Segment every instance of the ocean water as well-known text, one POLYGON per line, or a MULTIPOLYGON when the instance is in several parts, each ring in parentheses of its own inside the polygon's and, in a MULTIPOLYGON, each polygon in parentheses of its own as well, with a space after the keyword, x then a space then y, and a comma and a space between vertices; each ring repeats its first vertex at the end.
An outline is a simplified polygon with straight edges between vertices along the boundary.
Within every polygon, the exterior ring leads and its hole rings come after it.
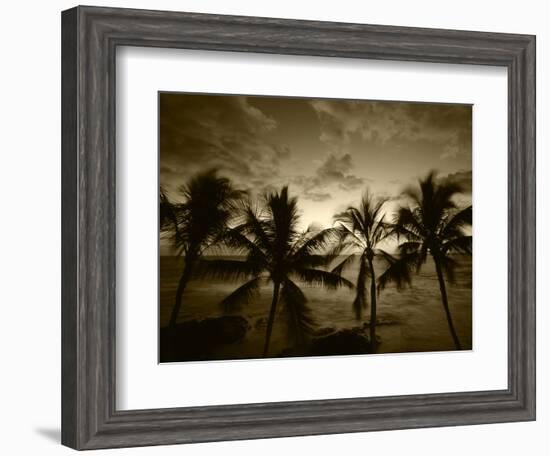
MULTIPOLYGON (((392 284, 380 293, 377 303, 378 322, 377 331, 381 343, 377 353, 420 352, 454 350, 454 346, 448 327, 441 301, 440 292, 433 262, 429 259, 419 273, 413 275, 412 287, 399 292, 392 284)), ((319 329, 331 328, 335 330, 360 326, 368 321, 369 311, 365 312, 362 322, 356 320, 352 308, 355 291, 342 288, 333 291, 296 282, 302 288, 319 329)), ((260 357, 265 336, 266 323, 272 296, 272 285, 262 286, 259 298, 234 314, 242 316, 248 320, 250 329, 242 341, 220 347, 219 354, 220 359, 260 357)), ((472 349, 472 278, 471 257, 455 257, 459 264, 455 274, 454 285, 447 283, 447 292, 452 316, 458 336, 464 349, 472 349)), ((242 283, 191 280, 183 296, 183 303, 178 322, 221 316, 223 312, 220 301, 237 288, 242 283)), ((167 325, 174 302, 177 285, 183 264, 178 257, 161 256, 160 261, 160 304, 159 315, 161 328, 167 325)), ((284 315, 279 312, 274 325, 271 341, 270 352, 276 354, 292 346, 292 339, 287 332, 284 315)), ((354 283, 358 272, 358 264, 348 269, 344 276, 354 283)))

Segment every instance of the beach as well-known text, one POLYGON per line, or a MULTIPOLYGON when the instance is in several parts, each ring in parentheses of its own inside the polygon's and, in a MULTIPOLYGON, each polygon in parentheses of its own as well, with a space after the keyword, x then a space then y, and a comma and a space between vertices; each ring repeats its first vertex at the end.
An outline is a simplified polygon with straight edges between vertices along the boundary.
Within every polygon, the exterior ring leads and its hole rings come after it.
MULTIPOLYGON (((429 259, 418 274, 412 274, 412 287, 399 291, 392 285, 379 293, 377 335, 381 341, 376 353, 395 353, 455 350, 441 302, 441 296, 433 262, 429 259)), ((329 333, 344 329, 360 327, 367 323, 369 312, 365 312, 361 322, 355 319, 352 307, 355 291, 342 288, 333 291, 297 282, 307 298, 318 330, 329 333)), ((261 288, 259 298, 231 315, 238 315, 246 319, 248 323, 246 334, 240 341, 217 346, 211 359, 229 359, 260 358, 265 337, 266 323, 272 296, 272 286, 267 284, 261 288)), ((182 309, 177 323, 224 316, 220 302, 241 284, 214 280, 203 281, 191 280, 184 293, 182 309)), ((458 336, 464 350, 472 349, 472 278, 471 257, 458 255, 454 258, 458 263, 454 284, 446 283, 450 309, 458 336)), ((160 256, 159 321, 161 328, 167 326, 183 264, 181 258, 170 256, 160 256)), ((271 339, 270 353, 276 355, 292 348, 292 340, 287 330, 280 304, 271 339)), ((342 275, 355 283, 358 271, 358 265, 353 265, 342 275)))

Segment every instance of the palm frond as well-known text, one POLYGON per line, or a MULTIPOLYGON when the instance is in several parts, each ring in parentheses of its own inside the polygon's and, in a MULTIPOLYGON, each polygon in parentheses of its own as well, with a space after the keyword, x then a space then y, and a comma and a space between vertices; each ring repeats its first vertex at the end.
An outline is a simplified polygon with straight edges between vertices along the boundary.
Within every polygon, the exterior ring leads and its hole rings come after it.
POLYGON ((367 188, 363 194, 361 201, 360 208, 361 215, 367 229, 370 233, 371 237, 373 232, 377 221, 381 221, 384 217, 384 215, 380 213, 388 198, 375 198, 368 188, 367 188))
POLYGON ((352 231, 361 233, 365 236, 368 236, 368 232, 369 228, 367 222, 364 217, 360 210, 354 207, 349 207, 347 211, 350 215, 352 223, 352 231))
POLYGON ((269 251, 273 249, 272 240, 268 237, 269 223, 262 218, 262 214, 257 211, 250 203, 247 203, 243 209, 244 215, 244 222, 235 228, 235 230, 243 234, 252 236, 256 244, 265 251, 269 251))
POLYGON ((259 259, 263 258, 265 263, 267 263, 266 254, 257 243, 250 239, 237 228, 228 228, 221 233, 217 239, 217 243, 226 245, 228 247, 232 250, 233 254, 253 254, 254 257, 259 259))
POLYGON ((161 230, 171 227, 175 225, 177 226, 175 213, 174 212, 174 208, 171 202, 165 192, 163 188, 160 188, 159 197, 159 225, 161 230))
POLYGON ((417 268, 419 252, 418 250, 413 250, 400 256, 394 256, 383 250, 379 249, 377 252, 379 257, 383 258, 387 266, 383 273, 378 277, 377 284, 377 291, 379 292, 387 287, 391 283, 395 284, 395 285, 398 290, 402 290, 407 285, 411 285, 411 271, 417 268))
MULTIPOLYGON (((348 258, 351 255, 358 255, 363 252, 365 247, 357 244, 355 238, 351 237, 346 237, 345 235, 341 237, 324 256, 325 260, 323 264, 324 267, 332 272, 338 273, 338 265, 343 262, 340 257, 348 258)), ((342 265, 341 271, 344 271, 348 265, 342 265)), ((341 227, 337 227, 338 232, 342 232, 341 227)))
MULTIPOLYGON (((413 231, 423 236, 434 235, 440 230, 442 221, 445 220, 449 213, 456 210, 456 204, 454 198, 456 194, 462 192, 462 187, 453 181, 437 179, 436 172, 432 170, 424 179, 420 179, 417 188, 409 188, 404 191, 404 195, 412 201, 414 209, 413 213, 417 222, 423 229, 416 227, 413 231)), ((410 229, 414 224, 413 218, 409 218, 408 228, 410 229)), ((399 224, 407 226, 403 221, 399 224)))
MULTIPOLYGON (((338 239, 339 235, 337 228, 329 228, 318 231, 317 233, 307 232, 302 235, 299 241, 296 242, 292 250, 291 255, 294 262, 309 264, 312 257, 321 255, 326 252, 327 248, 335 241, 338 239)), ((327 254, 326 261, 330 260, 330 258, 327 254)))
POLYGON ((256 277, 242 285, 221 301, 221 304, 225 312, 231 312, 240 309, 241 306, 250 304, 253 299, 257 299, 259 296, 259 289, 260 285, 264 279, 261 277, 256 277))
POLYGON ((330 289, 335 289, 344 286, 350 289, 354 288, 353 283, 341 276, 335 273, 323 270, 310 268, 297 268, 292 271, 293 273, 306 283, 312 285, 321 286, 330 289))
POLYGON ((472 205, 465 208, 452 215, 446 220, 442 227, 440 231, 440 236, 445 239, 463 234, 462 230, 466 227, 472 225, 472 205))
POLYGON ((229 179, 219 176, 214 168, 205 172, 197 174, 186 183, 179 187, 179 194, 182 202, 177 204, 172 203, 170 210, 166 196, 161 197, 161 202, 164 206, 162 216, 166 216, 168 210, 172 211, 173 238, 174 245, 177 249, 187 255, 191 252, 201 252, 210 247, 212 243, 232 218, 236 216, 236 206, 244 194, 241 190, 235 189, 229 179))
POLYGON ((414 256, 416 259, 416 272, 419 272, 423 264, 426 262, 428 253, 428 247, 427 242, 409 241, 402 243, 398 245, 397 257, 404 257, 411 258, 414 256))
POLYGON ((471 256, 472 250, 472 236, 461 236, 449 240, 444 242, 441 249, 442 253, 446 255, 453 252, 466 254, 471 256))
POLYGON ((371 231, 371 238, 372 240, 371 245, 374 247, 381 242, 390 237, 394 236, 393 228, 392 224, 387 223, 382 220, 384 219, 376 220, 371 231))
POLYGON ((262 266, 249 261, 245 261, 225 259, 201 259, 197 264, 194 273, 194 277, 198 279, 216 279, 226 281, 238 281, 258 275, 262 270, 262 266))
POLYGON ((338 235, 340 239, 340 244, 348 243, 347 247, 351 247, 354 245, 357 249, 364 250, 367 246, 367 241, 360 233, 355 231, 348 226, 340 222, 337 228, 338 230, 338 235))
POLYGON ((284 186, 280 192, 275 192, 269 193, 264 196, 266 211, 269 217, 268 222, 269 231, 268 234, 273 243, 273 250, 280 255, 284 255, 289 252, 298 235, 297 226, 299 216, 297 204, 297 197, 289 197, 288 187, 284 186))
POLYGON ((338 275, 342 275, 342 274, 353 262, 359 258, 359 255, 353 253, 348 255, 344 258, 344 259, 333 268, 332 267, 331 272, 338 275))
POLYGON ((410 253, 414 251, 418 251, 421 247, 423 243, 416 241, 407 241, 407 242, 400 243, 398 247, 400 254, 405 254, 410 253))
MULTIPOLYGON (((180 220, 184 217, 185 213, 184 206, 171 201, 163 189, 161 187, 159 197, 159 227, 161 232, 169 235, 175 248, 181 250, 185 245, 185 234, 180 226, 180 220)), ((182 224, 184 228, 186 224, 182 224)))
POLYGON ((407 207, 400 207, 397 212, 392 229, 398 239, 402 237, 409 240, 421 240, 426 233, 426 230, 414 209, 407 207))
POLYGON ((343 225, 347 227, 351 232, 353 229, 353 218, 349 210, 351 208, 349 208, 344 211, 336 214, 333 217, 334 222, 340 225, 343 225))

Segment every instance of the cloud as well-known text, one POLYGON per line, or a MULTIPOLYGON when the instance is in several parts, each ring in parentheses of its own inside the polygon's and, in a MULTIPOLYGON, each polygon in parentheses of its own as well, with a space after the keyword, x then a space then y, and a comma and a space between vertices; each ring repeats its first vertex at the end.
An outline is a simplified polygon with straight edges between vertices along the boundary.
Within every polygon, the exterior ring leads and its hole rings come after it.
POLYGON ((333 154, 329 155, 325 162, 318 168, 316 177, 321 185, 333 183, 337 183, 342 190, 351 190, 363 185, 365 179, 355 176, 349 172, 353 167, 351 155, 348 153, 338 157, 333 154))
POLYGON ((306 192, 302 194, 302 198, 316 202, 323 202, 328 200, 332 198, 331 194, 327 193, 313 192, 306 191, 306 192))
POLYGON ((441 178, 443 182, 452 182, 458 184, 463 190, 464 194, 472 194, 472 170, 462 170, 457 172, 446 175, 441 178))
POLYGON ((346 191, 354 190, 364 185, 366 179, 354 175, 351 171, 354 167, 352 158, 350 154, 336 155, 330 153, 315 171, 313 176, 298 176, 293 179, 293 183, 297 185, 303 189, 303 198, 315 201, 325 201, 331 198, 331 194, 325 190, 331 186, 346 191))
POLYGON ((350 101, 346 102, 331 100, 312 100, 310 104, 318 116, 321 126, 320 140, 324 142, 335 152, 342 151, 355 139, 382 145, 389 143, 409 146, 413 143, 423 143, 430 144, 441 151, 440 158, 445 160, 471 154, 471 106, 451 104, 379 102, 350 101))
POLYGON ((196 172, 208 168, 222 168, 224 173, 235 180, 260 181, 265 185, 266 181, 278 177, 281 162, 288 159, 292 153, 288 146, 267 140, 266 137, 277 128, 276 120, 266 115, 259 109, 251 105, 246 97, 165 93, 160 95, 160 178, 163 186, 174 189, 196 172))
POLYGON ((306 175, 294 174, 291 165, 293 151, 287 144, 274 140, 279 134, 277 121, 249 103, 246 96, 213 96, 186 94, 162 94, 160 101, 160 177, 163 187, 174 190, 196 172, 208 168, 218 168, 248 191, 257 194, 288 184, 292 185, 304 199, 316 202, 323 202, 332 198, 331 192, 326 189, 349 191, 361 187, 366 180, 353 174, 354 163, 349 153, 329 153, 321 163, 306 170, 306 175))

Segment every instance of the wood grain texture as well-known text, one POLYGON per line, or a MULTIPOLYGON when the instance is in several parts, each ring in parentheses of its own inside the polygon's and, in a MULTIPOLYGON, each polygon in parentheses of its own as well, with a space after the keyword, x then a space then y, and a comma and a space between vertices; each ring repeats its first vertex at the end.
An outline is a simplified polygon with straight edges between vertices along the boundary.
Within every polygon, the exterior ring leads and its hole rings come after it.
POLYGON ((78 7, 62 13, 62 96, 62 236, 63 240, 62 263, 62 443, 73 448, 85 449, 290 436, 531 420, 535 419, 535 40, 533 36, 243 17, 88 7, 78 7), (144 410, 117 411, 115 407, 115 272, 115 101, 115 50, 121 45, 338 57, 504 66, 508 68, 509 100, 509 250, 508 285, 509 333, 508 386, 507 390, 401 396, 144 410))
POLYGON ((77 331, 77 286, 78 282, 77 271, 77 176, 77 114, 77 71, 76 10, 70 10, 62 16, 62 178, 62 326, 62 390, 63 394, 62 407, 62 441, 74 448, 77 444, 76 440, 77 406, 78 401, 76 387, 78 374, 76 370, 78 353, 76 349, 77 331))

